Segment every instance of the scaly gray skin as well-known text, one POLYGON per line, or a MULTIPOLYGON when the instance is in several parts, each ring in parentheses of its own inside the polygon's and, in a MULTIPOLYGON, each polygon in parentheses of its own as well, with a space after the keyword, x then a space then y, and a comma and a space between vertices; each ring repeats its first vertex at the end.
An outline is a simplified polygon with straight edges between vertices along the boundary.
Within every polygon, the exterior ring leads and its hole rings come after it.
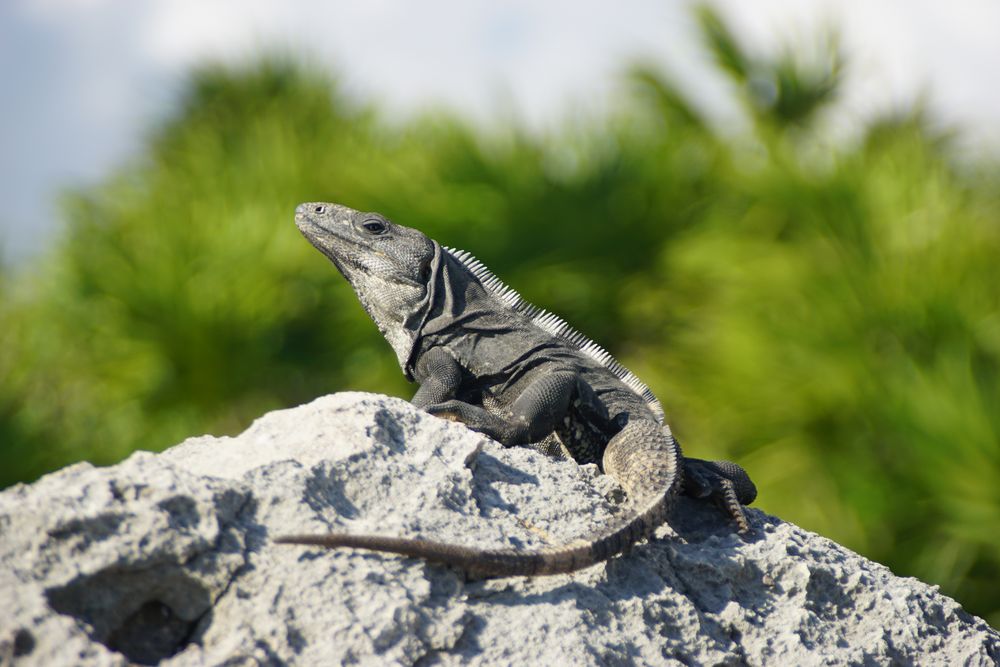
POLYGON ((635 512, 591 539, 532 552, 477 548, 417 539, 344 534, 282 536, 274 541, 330 547, 350 547, 403 554, 453 566, 481 576, 544 575, 578 570, 622 553, 665 521, 677 493, 712 499, 727 510, 743 533, 750 530, 742 505, 753 501, 757 491, 744 470, 735 464, 683 458, 655 397, 642 383, 601 348, 551 314, 528 304, 467 253, 444 248, 418 231, 392 223, 377 213, 362 213, 333 203, 306 203, 296 208, 296 223, 306 238, 336 265, 395 352, 406 377, 420 384, 412 403, 437 416, 457 420, 509 447, 557 439, 578 463, 597 463, 623 487, 635 512))

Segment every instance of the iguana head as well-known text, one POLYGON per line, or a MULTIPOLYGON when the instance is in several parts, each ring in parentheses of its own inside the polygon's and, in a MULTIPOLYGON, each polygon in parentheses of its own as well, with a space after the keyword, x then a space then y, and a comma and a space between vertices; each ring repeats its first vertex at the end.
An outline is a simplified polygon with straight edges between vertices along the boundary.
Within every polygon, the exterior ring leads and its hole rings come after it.
POLYGON ((405 372, 419 329, 419 322, 427 307, 428 286, 436 256, 440 257, 440 247, 419 231, 392 223, 380 214, 360 212, 337 204, 318 202, 300 204, 296 209, 295 218, 298 228, 311 243, 330 259, 351 285, 361 303, 395 351, 405 372))

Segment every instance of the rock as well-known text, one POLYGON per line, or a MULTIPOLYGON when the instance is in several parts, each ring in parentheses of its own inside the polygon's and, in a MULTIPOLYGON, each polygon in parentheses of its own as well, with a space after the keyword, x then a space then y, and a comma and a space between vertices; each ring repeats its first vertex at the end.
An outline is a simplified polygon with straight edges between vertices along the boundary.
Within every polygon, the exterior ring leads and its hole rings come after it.
POLYGON ((991 665, 1000 660, 1000 634, 929 585, 900 576, 824 538, 755 510, 750 512, 756 536, 743 542, 717 509, 682 499, 669 526, 625 556, 571 575, 468 582, 460 572, 412 559, 350 550, 333 551, 269 543, 268 535, 336 530, 439 538, 474 544, 531 548, 585 536, 615 515, 614 484, 596 470, 520 448, 506 449, 462 427, 424 414, 399 399, 346 392, 266 415, 238 437, 195 437, 159 455, 138 452, 120 464, 102 469, 82 463, 0 493, 0 664, 82 665, 390 664, 895 664, 926 663, 991 665))

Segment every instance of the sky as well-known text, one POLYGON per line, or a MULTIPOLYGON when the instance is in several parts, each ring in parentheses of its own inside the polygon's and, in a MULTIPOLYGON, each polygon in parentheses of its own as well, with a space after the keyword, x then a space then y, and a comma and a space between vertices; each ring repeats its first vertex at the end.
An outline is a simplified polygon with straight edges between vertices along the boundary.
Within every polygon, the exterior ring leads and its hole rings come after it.
MULTIPOLYGON (((191 66, 208 61, 240 62, 266 52, 289 53, 330 68, 352 95, 400 118, 433 107, 451 108, 484 124, 513 115, 534 131, 545 132, 572 115, 594 116, 610 108, 626 65, 637 60, 654 63, 688 89, 693 99, 721 124, 739 126, 739 111, 699 42, 688 0, 628 0, 612 3, 589 0, 511 0, 503 2, 479 0, 331 0, 0 0, 0 80, 5 95, 0 114, 0 257, 5 263, 26 264, 46 248, 59 228, 58 194, 66 189, 94 185, 141 150, 144 133, 172 111, 191 66)), ((967 150, 1000 153, 1000 1, 982 0, 714 0, 715 5, 748 49, 762 55, 788 48, 807 53, 827 25, 838 27, 850 68, 835 122, 846 135, 866 118, 924 99, 941 123, 961 128, 967 150)))

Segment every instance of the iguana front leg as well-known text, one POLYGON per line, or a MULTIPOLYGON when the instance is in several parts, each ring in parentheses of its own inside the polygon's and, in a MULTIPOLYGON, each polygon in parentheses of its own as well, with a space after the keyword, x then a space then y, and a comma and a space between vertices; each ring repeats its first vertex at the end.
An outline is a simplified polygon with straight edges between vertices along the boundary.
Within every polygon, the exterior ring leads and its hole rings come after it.
POLYGON ((410 402, 417 407, 425 409, 429 406, 442 403, 454 398, 461 384, 463 376, 463 370, 460 364, 444 348, 435 347, 422 356, 417 366, 417 376, 423 378, 420 386, 410 402))
POLYGON ((462 422, 471 429, 484 434, 506 446, 524 445, 539 442, 555 431, 567 413, 571 398, 577 390, 578 376, 574 372, 565 371, 543 375, 529 385, 514 401, 504 413, 498 414, 476 405, 453 399, 423 406, 425 410, 437 416, 462 422))

